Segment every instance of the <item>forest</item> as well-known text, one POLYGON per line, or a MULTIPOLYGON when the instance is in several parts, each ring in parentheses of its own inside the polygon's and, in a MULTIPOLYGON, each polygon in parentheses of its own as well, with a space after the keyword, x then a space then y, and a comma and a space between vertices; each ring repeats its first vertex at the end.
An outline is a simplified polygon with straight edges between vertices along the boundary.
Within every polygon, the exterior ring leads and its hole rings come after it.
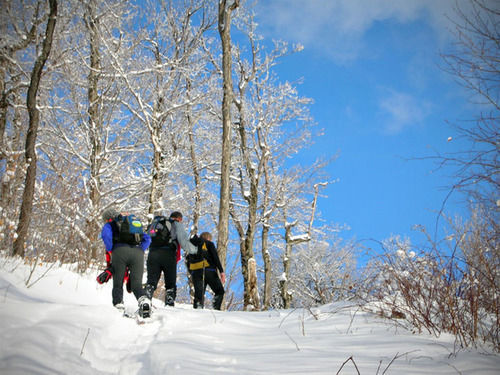
MULTIPOLYGON (((465 347, 487 342, 499 351, 500 316, 499 169, 498 165, 499 143, 500 11, 483 0, 470 0, 474 13, 460 14, 462 23, 457 25, 455 50, 443 55, 443 67, 485 104, 486 111, 479 114, 471 126, 456 128, 472 147, 459 154, 433 156, 444 167, 452 166, 456 179, 449 192, 463 195, 470 203, 470 218, 448 218, 443 211, 441 220, 448 223, 449 233, 445 239, 435 238, 427 227, 420 230, 428 236, 427 245, 417 247, 398 236, 380 241, 373 257, 362 270, 356 265, 359 255, 368 250, 358 243, 340 238, 336 225, 322 221, 318 199, 333 180, 324 170, 334 159, 322 159, 305 166, 298 158, 321 132, 309 112, 312 99, 301 95, 296 85, 280 79, 273 69, 286 56, 300 52, 302 47, 279 41, 264 41, 258 30, 250 2, 242 0, 139 0, 4 1, 1 8, 0 59, 0 249, 11 257, 22 257, 34 267, 40 263, 73 264, 79 272, 102 269, 105 258, 100 235, 103 211, 110 207, 139 216, 145 227, 156 214, 182 211, 189 233, 212 232, 227 276, 224 309, 253 311, 317 306, 336 301, 350 300, 420 332, 455 334, 458 344, 465 347)), ((180 266, 178 285, 180 295, 188 302, 192 293, 186 268, 180 266)))

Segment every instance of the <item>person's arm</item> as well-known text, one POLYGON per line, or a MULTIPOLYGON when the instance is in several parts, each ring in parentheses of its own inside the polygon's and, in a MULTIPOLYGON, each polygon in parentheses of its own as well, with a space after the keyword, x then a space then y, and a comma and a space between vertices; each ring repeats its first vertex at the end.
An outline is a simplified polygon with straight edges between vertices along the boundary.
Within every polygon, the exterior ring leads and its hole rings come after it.
POLYGON ((197 248, 191 243, 185 230, 181 223, 175 221, 171 224, 175 227, 175 232, 176 238, 178 242, 184 250, 185 251, 189 254, 193 254, 197 253, 197 248))
POLYGON ((224 270, 219 258, 217 251, 217 250, 214 243, 210 241, 207 241, 208 245, 208 249, 212 254, 212 258, 214 259, 217 270, 218 269, 220 276, 221 281, 224 286, 226 280, 224 270))
POLYGON ((217 268, 222 275, 225 272, 218 256, 217 250, 214 243, 211 241, 206 241, 207 245, 207 249, 210 253, 211 254, 211 258, 214 260, 216 268, 217 268))
POLYGON ((150 245, 150 244, 152 240, 150 236, 146 233, 144 233, 143 236, 143 238, 140 245, 143 251, 146 251, 150 245))
POLYGON ((101 237, 104 243, 107 252, 112 252, 113 248, 113 235, 112 228, 110 223, 106 223, 103 227, 101 233, 101 237))

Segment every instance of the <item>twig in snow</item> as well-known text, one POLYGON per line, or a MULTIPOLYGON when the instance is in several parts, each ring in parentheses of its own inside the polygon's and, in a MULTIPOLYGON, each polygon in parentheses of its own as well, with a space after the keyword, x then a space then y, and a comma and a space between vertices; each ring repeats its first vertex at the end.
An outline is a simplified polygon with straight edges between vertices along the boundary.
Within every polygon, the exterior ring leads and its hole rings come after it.
POLYGON ((37 256, 35 263, 35 264, 31 270, 30 274, 28 278, 25 283, 26 287, 29 288, 35 284, 42 279, 42 278, 46 276, 49 271, 53 268, 56 262, 53 262, 48 268, 45 272, 34 281, 30 283, 30 281, 34 273, 36 267, 38 263, 38 258, 37 256))
POLYGON ((352 356, 351 356, 343 363, 336 374, 336 375, 340 374, 340 373, 342 369, 345 365, 347 362, 352 361, 353 364, 358 374, 359 375, 360 375, 360 372, 352 356))
POLYGON ((9 284, 5 289, 4 297, 4 301, 3 301, 5 304, 7 296, 9 289, 12 285, 13 284, 9 284))
POLYGON ((217 319, 215 313, 211 310, 210 310, 214 319, 214 324, 218 323, 217 322, 217 319))
POLYGON ((412 351, 406 352, 400 355, 399 356, 399 352, 397 353, 396 354, 386 367, 382 373, 382 375, 384 375, 388 369, 396 359, 397 359, 408 354, 419 351, 420 350, 416 350, 412 351))
POLYGON ((447 365, 451 367, 460 375, 462 375, 462 374, 456 367, 449 363, 446 363, 447 365))
POLYGON ((348 334, 352 326, 354 319, 356 315, 359 310, 359 309, 354 312, 354 313, 351 317, 349 325, 346 331, 346 334, 348 334))
POLYGON ((300 351, 300 349, 298 345, 294 339, 285 331, 284 332, 293 343, 295 344, 297 351, 300 351))
POLYGON ((294 309, 287 314, 281 321, 278 327, 280 328, 283 323, 286 319, 287 318, 294 312, 297 310, 296 308, 294 309))
POLYGON ((315 320, 319 320, 319 316, 318 316, 312 311, 310 307, 307 307, 307 309, 310 313, 315 319, 315 320))
POLYGON ((301 317, 299 317, 299 318, 301 322, 301 326, 302 334, 303 336, 307 335, 305 333, 305 320, 304 316, 305 312, 304 310, 303 313, 301 317))
POLYGON ((82 356, 85 345, 90 332, 90 328, 89 327, 86 335, 81 349, 80 356, 82 356))

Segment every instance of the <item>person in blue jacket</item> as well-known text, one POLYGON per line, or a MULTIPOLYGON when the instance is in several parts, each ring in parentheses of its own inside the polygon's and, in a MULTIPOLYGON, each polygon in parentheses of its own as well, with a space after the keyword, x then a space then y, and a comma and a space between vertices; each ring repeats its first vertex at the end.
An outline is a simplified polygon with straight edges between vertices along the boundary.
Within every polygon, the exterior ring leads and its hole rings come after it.
POLYGON ((144 317, 149 317, 151 310, 151 302, 142 286, 142 282, 144 269, 144 254, 151 242, 151 238, 148 234, 144 233, 140 244, 121 243, 117 240, 119 229, 115 219, 120 213, 113 208, 109 208, 104 211, 102 217, 105 223, 101 232, 101 237, 104 243, 106 250, 111 256, 111 264, 113 272, 112 304, 119 309, 124 309, 123 298, 123 281, 126 270, 128 267, 131 289, 138 301, 139 307, 139 314, 144 317))

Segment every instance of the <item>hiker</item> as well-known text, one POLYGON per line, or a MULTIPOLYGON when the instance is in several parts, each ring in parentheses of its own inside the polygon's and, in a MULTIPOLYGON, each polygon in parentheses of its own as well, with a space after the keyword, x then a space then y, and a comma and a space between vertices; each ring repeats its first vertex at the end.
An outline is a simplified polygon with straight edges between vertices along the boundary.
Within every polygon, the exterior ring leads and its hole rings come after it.
POLYGON ((112 303, 117 309, 124 310, 123 295, 123 282, 127 267, 129 272, 130 287, 139 304, 139 315, 143 317, 149 317, 151 309, 151 302, 142 286, 142 280, 144 269, 144 253, 149 246, 151 239, 149 235, 143 233, 142 225, 138 219, 133 215, 121 214, 113 208, 108 208, 103 213, 102 217, 105 223, 101 232, 101 237, 105 245, 106 250, 111 257, 111 263, 113 278, 112 303))
POLYGON ((152 240, 147 261, 147 282, 146 289, 148 297, 152 298, 154 291, 155 291, 162 272, 163 272, 165 284, 165 306, 175 306, 176 293, 177 263, 180 259, 180 248, 182 247, 186 253, 196 253, 197 249, 189 240, 188 236, 182 224, 183 217, 181 212, 173 211, 168 219, 160 215, 155 217, 152 223, 148 228, 148 233, 152 236, 152 240))
POLYGON ((199 237, 195 235, 191 238, 191 242, 197 246, 197 253, 188 255, 188 265, 194 287, 194 298, 193 307, 196 309, 204 309, 204 297, 207 283, 214 293, 213 306, 214 310, 220 310, 224 294, 225 273, 217 253, 215 245, 212 241, 212 235, 208 232, 203 232, 199 237), (220 279, 217 272, 220 271, 220 279))

